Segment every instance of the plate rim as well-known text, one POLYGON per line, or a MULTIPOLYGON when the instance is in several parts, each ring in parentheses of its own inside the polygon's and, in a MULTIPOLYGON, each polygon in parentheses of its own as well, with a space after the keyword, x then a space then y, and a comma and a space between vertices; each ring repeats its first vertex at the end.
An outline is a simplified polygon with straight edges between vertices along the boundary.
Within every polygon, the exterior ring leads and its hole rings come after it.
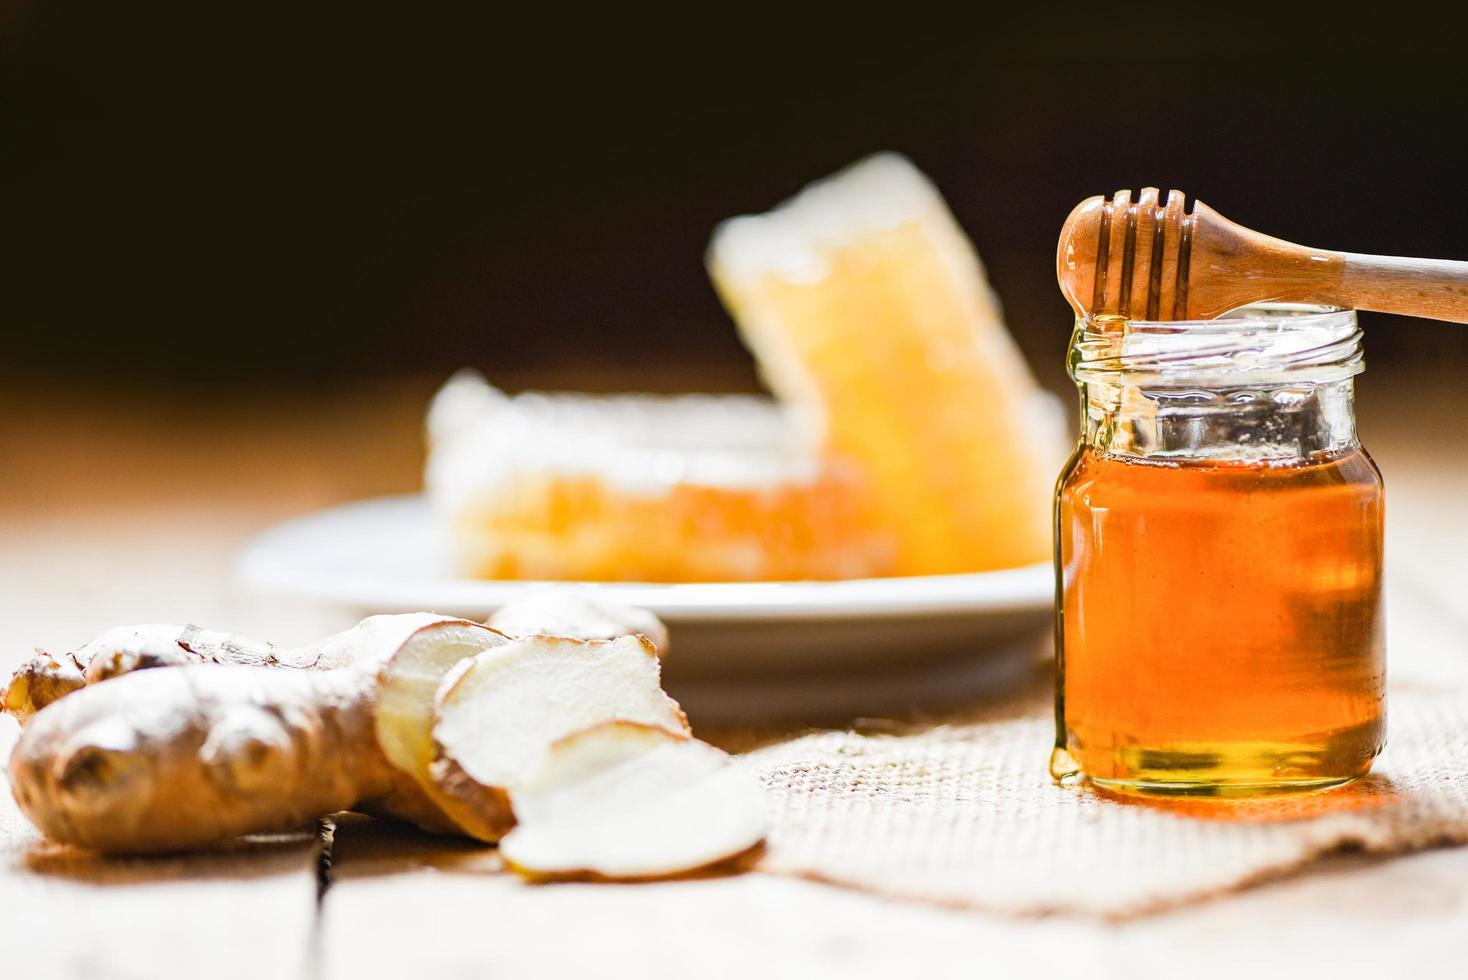
POLYGON ((379 496, 337 504, 279 522, 254 535, 236 555, 235 570, 239 581, 263 592, 324 600, 351 606, 399 610, 443 608, 482 608, 486 613, 530 591, 554 586, 591 588, 624 603, 646 607, 670 622, 714 620, 799 621, 1014 614, 1034 614, 1054 606, 1053 566, 1050 561, 983 572, 820 581, 670 583, 593 582, 558 582, 538 580, 472 580, 456 578, 385 582, 380 572, 367 575, 340 574, 328 582, 321 572, 286 561, 286 543, 307 533, 320 534, 332 522, 345 522, 375 511, 427 513, 430 505, 422 493, 379 496))

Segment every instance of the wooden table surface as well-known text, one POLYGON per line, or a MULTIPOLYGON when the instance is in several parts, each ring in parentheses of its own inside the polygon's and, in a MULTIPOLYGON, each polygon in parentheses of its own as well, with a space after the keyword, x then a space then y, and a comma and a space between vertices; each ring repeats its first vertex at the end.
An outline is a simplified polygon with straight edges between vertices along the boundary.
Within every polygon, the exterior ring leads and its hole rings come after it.
MULTIPOLYGON (((526 885, 500 871, 494 851, 353 816, 340 817, 329 842, 309 833, 206 855, 158 860, 105 860, 45 842, 18 816, 6 792, 0 795, 0 959, 7 977, 225 977, 314 978, 623 975, 749 976, 1044 975, 1051 972, 1124 977, 1220 976, 1264 970, 1270 976, 1468 976, 1468 847, 1388 859, 1342 855, 1281 881, 1190 907, 1120 924, 1066 917, 1016 920, 900 903, 828 886, 761 874, 654 885, 526 885)), ((105 626, 130 622, 187 621, 293 644, 348 626, 341 613, 247 594, 231 580, 231 558, 251 535, 278 520, 337 501, 415 488, 420 460, 419 426, 428 383, 407 383, 322 391, 11 390, 0 401, 0 666, 6 672, 35 646, 68 650, 105 626)), ((1468 498, 1458 485, 1468 473, 1468 441, 1451 372, 1366 375, 1361 412, 1364 436, 1388 477, 1390 615, 1400 624, 1421 616, 1456 622, 1468 655, 1468 498)), ((16 726, 0 718, 0 751, 8 752, 16 726)))

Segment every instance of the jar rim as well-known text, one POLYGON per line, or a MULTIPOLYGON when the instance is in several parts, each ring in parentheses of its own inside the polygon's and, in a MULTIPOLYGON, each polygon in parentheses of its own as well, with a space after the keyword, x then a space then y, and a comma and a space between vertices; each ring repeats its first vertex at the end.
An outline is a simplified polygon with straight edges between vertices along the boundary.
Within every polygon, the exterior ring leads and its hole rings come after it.
POLYGON ((1299 303, 1255 303, 1213 320, 1157 321, 1078 318, 1069 357, 1070 375, 1080 384, 1136 384, 1220 386, 1252 386, 1302 381, 1325 382, 1350 378, 1364 369, 1360 331, 1354 310, 1299 303))

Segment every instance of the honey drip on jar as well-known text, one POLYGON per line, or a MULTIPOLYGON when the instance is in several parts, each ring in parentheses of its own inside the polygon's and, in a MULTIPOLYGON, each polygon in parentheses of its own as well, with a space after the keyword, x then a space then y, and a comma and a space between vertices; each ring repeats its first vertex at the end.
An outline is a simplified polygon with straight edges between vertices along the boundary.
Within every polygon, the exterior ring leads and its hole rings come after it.
POLYGON ((1058 746, 1050 768, 1058 780, 1081 772, 1104 789, 1141 794, 1235 796, 1339 785, 1365 773, 1384 742, 1384 656, 1381 578, 1382 495, 1379 473, 1363 449, 1288 463, 1136 459, 1085 448, 1067 470, 1057 502, 1057 564, 1063 600, 1057 612, 1060 657, 1057 693, 1058 746))

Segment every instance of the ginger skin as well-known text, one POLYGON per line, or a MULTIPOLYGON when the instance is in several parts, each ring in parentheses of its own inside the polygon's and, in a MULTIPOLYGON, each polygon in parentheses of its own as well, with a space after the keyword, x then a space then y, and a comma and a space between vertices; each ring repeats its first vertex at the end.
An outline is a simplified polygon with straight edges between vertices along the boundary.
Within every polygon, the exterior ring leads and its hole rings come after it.
POLYGON ((0 707, 24 724, 31 716, 53 702, 84 687, 137 670, 200 664, 228 664, 315 669, 345 666, 352 660, 335 638, 298 649, 279 651, 274 645, 226 633, 201 629, 194 625, 146 624, 118 627, 104 631, 73 652, 57 655, 42 652, 18 669, 0 700, 0 707))
MULTIPOLYGON (((93 682, 36 711, 23 728, 9 761, 12 790, 23 813, 41 830, 57 840, 112 852, 145 852, 183 849, 242 834, 282 830, 337 810, 358 808, 407 819, 432 832, 464 832, 425 793, 414 775, 391 765, 375 732, 380 677, 411 644, 444 642, 485 648, 505 641, 501 635, 476 623, 428 614, 372 617, 348 631, 289 655, 274 655, 275 665, 194 661, 167 669, 147 669, 147 656, 131 662, 134 672, 93 682), (313 669, 278 669, 288 663, 313 669)), ((232 647, 255 654, 272 648, 237 640, 232 647)), ((99 660, 94 656, 85 667, 88 680, 99 660)))
POLYGON ((11 714, 22 726, 37 712, 49 704, 81 689, 86 685, 84 669, 71 653, 55 656, 39 652, 35 657, 18 668, 5 690, 0 693, 0 711, 11 714))
MULTIPOLYGON (((75 651, 54 655, 42 651, 15 672, 8 687, 0 695, 0 713, 10 713, 23 726, 37 711, 85 686, 143 669, 200 664, 231 664, 317 670, 339 668, 354 662, 352 630, 303 647, 279 651, 273 644, 190 625, 146 624, 117 627, 103 631, 75 651)), ((486 625, 507 636, 550 635, 583 639, 606 639, 640 633, 665 656, 668 646, 668 628, 650 612, 602 601, 579 589, 549 587, 538 590, 496 612, 486 625)))
POLYGON ((51 838, 103 851, 136 852, 185 849, 228 837, 295 828, 316 817, 389 795, 399 781, 372 739, 372 676, 361 671, 298 672, 243 666, 195 665, 172 670, 147 670, 83 690, 37 714, 26 727, 11 757, 10 774, 15 798, 23 813, 51 838))
MULTIPOLYGON (((18 670, 0 699, 0 707, 23 724, 9 764, 12 792, 25 816, 56 840, 112 852, 152 852, 185 849, 240 835, 293 828, 322 815, 351 808, 406 820, 432 833, 454 833, 494 842, 515 820, 505 794, 441 778, 432 770, 435 697, 440 681, 456 665, 510 641, 502 632, 467 620, 424 613, 371 617, 350 630, 292 650, 191 626, 147 625, 109 629, 69 654, 40 654, 18 670)), ((666 629, 649 613, 586 601, 558 602, 541 595, 523 610, 507 609, 518 628, 534 635, 556 630, 649 632, 666 644, 666 629)))

